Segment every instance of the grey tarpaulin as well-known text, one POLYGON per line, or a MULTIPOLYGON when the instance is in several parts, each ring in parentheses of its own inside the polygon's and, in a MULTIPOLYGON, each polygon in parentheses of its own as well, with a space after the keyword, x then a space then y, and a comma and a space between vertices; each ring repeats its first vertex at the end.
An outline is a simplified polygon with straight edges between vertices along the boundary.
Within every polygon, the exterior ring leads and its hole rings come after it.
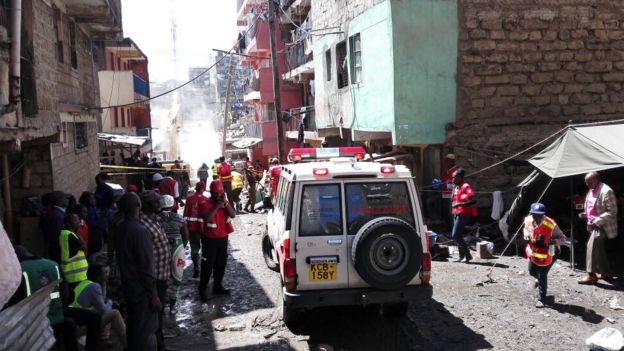
POLYGON ((624 166, 624 124, 613 124, 607 125, 577 127, 573 125, 568 128, 563 135, 541 152, 529 160, 530 163, 544 173, 552 178, 558 178, 586 173, 592 171, 605 170, 624 166))
MULTIPOLYGON (((539 153, 528 161, 537 169, 518 185, 520 192, 503 219, 511 231, 516 229, 521 223, 522 218, 526 213, 529 204, 537 199, 541 191, 550 178, 556 179, 579 175, 592 171, 598 171, 624 167, 624 124, 584 125, 570 125, 561 136, 539 153)), ((504 233, 505 238, 509 240, 514 232, 504 233)))

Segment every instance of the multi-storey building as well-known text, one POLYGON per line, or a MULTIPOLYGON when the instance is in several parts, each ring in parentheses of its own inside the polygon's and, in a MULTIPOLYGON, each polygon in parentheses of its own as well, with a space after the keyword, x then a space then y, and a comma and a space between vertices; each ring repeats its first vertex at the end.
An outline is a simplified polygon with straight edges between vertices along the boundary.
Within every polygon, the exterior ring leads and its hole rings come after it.
MULTIPOLYGON (((263 143, 262 141, 263 156, 272 156, 277 154, 277 133, 276 118, 283 118, 283 114, 293 109, 300 108, 303 104, 302 91, 299 85, 279 80, 279 90, 281 101, 281 110, 280 116, 275 116, 273 78, 270 55, 269 23, 267 13, 268 2, 261 0, 246 0, 240 3, 237 21, 238 25, 245 30, 244 43, 242 53, 243 64, 248 65, 253 71, 249 84, 249 91, 244 97, 245 103, 253 107, 252 118, 250 122, 261 126, 263 143)), ((280 77, 289 71, 286 64, 286 48, 287 38, 281 35, 283 29, 277 16, 274 21, 276 37, 276 44, 278 71, 280 77)), ((287 117, 288 122, 284 124, 284 131, 296 131, 299 126, 299 119, 287 117)), ((288 147, 297 145, 296 142, 286 143, 286 152, 288 147)))
MULTIPOLYGON (((2 145, 4 172, 2 178, 5 182, 4 190, 5 226, 13 230, 13 214, 21 210, 22 201, 26 196, 39 195, 52 190, 66 191, 78 196, 81 191, 94 189, 94 177, 98 170, 97 120, 99 113, 98 108, 100 104, 92 41, 116 39, 121 31, 121 0, 96 0, 87 2, 76 0, 61 0, 47 1, 23 0, 21 12, 21 34, 10 32, 12 45, 11 55, 3 56, 0 73, 2 107, 0 118, 0 141, 2 145)), ((20 14, 19 8, 12 12, 6 6, 1 9, 4 13, 3 19, 11 18, 11 23, 16 23, 15 13, 20 14)))
POLYGON ((102 108, 101 125, 101 132, 107 133, 122 134, 133 136, 150 136, 151 123, 150 102, 141 102, 150 98, 148 63, 148 58, 130 37, 119 41, 109 41, 97 43, 98 53, 100 103, 102 108))

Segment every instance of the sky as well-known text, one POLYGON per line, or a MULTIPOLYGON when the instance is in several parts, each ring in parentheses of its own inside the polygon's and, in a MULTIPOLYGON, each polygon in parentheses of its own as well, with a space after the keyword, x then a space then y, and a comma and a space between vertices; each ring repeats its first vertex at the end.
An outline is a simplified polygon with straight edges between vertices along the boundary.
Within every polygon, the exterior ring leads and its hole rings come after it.
POLYGON ((148 57, 150 80, 154 82, 161 82, 170 79, 186 80, 188 76, 188 67, 197 66, 208 66, 214 53, 211 49, 229 50, 235 42, 237 36, 236 17, 236 0, 122 0, 122 10, 124 37, 131 37, 148 57), (173 18, 177 25, 177 69, 174 69, 173 43, 171 30, 173 18))

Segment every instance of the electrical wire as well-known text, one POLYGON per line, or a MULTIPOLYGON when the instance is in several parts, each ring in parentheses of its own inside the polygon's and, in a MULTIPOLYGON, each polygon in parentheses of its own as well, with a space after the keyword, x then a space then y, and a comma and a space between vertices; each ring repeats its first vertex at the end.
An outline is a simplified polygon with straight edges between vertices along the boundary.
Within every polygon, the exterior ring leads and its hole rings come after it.
MULTIPOLYGON (((101 110, 105 109, 127 107, 148 102, 169 94, 182 88, 188 85, 203 76, 207 73, 228 56, 224 55, 210 66, 196 76, 187 81, 186 82, 160 94, 141 100, 130 103, 111 106, 95 107, 86 107, 82 110, 90 111, 91 110, 101 110)), ((242 35, 227 53, 231 53, 238 46, 241 41, 245 39, 245 35, 242 35)), ((262 15, 257 16, 252 25, 250 25, 245 34, 254 26, 261 16, 262 15)))

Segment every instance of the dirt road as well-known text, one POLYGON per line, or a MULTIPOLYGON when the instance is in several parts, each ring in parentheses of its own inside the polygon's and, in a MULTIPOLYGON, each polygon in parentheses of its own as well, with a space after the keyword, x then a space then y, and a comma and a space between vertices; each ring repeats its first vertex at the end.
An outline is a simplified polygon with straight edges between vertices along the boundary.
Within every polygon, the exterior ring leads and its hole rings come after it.
POLYGON ((556 262, 549 277, 549 294, 555 297, 555 306, 536 310, 532 282, 526 271, 526 261, 521 258, 504 257, 493 260, 475 260, 472 264, 444 262, 433 262, 434 301, 424 306, 411 306, 408 318, 393 320, 380 315, 376 308, 328 308, 311 311, 302 325, 290 331, 280 320, 279 303, 280 292, 278 276, 264 265, 260 249, 260 240, 264 225, 264 214, 244 214, 235 219, 236 233, 230 236, 230 254, 224 286, 233 289, 230 297, 215 297, 204 303, 197 300, 196 281, 187 276, 179 300, 179 313, 168 317, 167 343, 172 349, 187 350, 331 350, 516 350, 520 348, 527 350, 583 350, 585 339, 607 325, 624 331, 624 311, 610 308, 610 300, 619 298, 619 304, 624 305, 621 285, 580 286, 575 283, 580 274, 569 269, 566 262, 556 262), (494 282, 484 282, 493 262, 498 262, 493 275, 494 282))

